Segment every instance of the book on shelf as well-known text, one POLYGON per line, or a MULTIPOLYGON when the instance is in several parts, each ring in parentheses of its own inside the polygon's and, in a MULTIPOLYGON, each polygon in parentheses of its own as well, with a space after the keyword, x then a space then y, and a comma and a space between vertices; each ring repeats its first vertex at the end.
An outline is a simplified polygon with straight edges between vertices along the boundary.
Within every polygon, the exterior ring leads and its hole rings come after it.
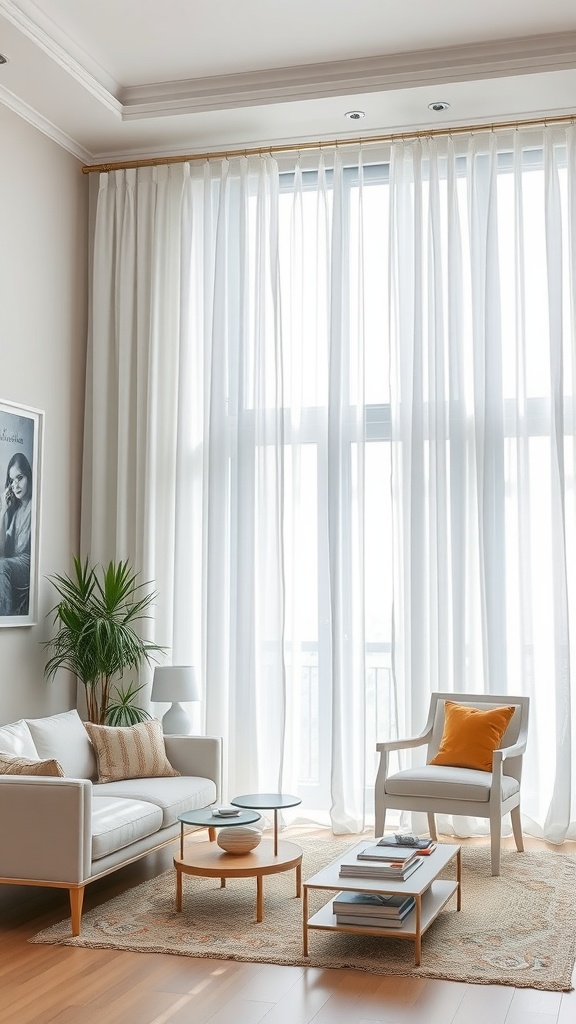
POLYGON ((396 867, 390 863, 381 863, 366 861, 361 861, 351 864, 341 863, 339 873, 340 877, 360 877, 384 880, 406 881, 411 875, 423 862, 422 858, 415 857, 413 861, 406 865, 401 864, 396 867))
POLYGON ((332 903, 332 909, 335 914, 343 913, 348 915, 359 914, 363 916, 401 919, 409 913, 414 906, 415 900, 413 896, 398 894, 385 894, 343 891, 337 894, 332 903))
POLYGON ((399 918, 378 918, 365 915, 359 915, 337 914, 335 916, 336 924, 341 925, 350 925, 364 928, 385 929, 401 929, 403 924, 403 919, 399 918))

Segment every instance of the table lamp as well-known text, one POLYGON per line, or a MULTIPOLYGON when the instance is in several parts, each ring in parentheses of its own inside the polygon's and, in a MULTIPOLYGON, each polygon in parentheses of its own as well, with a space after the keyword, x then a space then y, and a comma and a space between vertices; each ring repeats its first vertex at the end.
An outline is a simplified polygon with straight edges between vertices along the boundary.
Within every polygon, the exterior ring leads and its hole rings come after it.
POLYGON ((172 734, 189 735, 192 731, 192 722, 188 714, 182 706, 181 702, 199 701, 201 697, 200 687, 194 666, 164 666, 155 667, 154 671, 151 698, 152 702, 170 702, 171 706, 162 718, 163 734, 172 734))

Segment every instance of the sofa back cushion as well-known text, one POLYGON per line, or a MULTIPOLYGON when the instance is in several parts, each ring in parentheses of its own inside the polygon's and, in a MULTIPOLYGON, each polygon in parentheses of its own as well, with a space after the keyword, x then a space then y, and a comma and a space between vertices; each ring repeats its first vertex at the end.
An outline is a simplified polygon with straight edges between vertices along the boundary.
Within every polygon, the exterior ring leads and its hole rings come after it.
POLYGON ((74 709, 67 712, 43 718, 26 720, 39 757, 48 759, 53 758, 58 761, 67 777, 95 780, 97 775, 96 762, 93 748, 78 712, 74 709))
POLYGON ((25 721, 20 719, 18 722, 5 725, 0 727, 0 751, 18 756, 38 759, 38 754, 32 736, 25 721))

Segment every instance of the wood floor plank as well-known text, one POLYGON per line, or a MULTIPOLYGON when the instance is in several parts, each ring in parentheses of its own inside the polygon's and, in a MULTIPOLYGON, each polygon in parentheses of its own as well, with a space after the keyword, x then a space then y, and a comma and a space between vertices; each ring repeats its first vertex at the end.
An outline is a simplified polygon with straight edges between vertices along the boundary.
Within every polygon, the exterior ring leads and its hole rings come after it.
POLYGON ((299 966, 283 966, 271 964, 262 964, 259 971, 246 983, 238 993, 242 998, 246 999, 276 1002, 283 997, 305 972, 306 968, 299 966))
POLYGON ((426 1024, 451 1024, 468 988, 468 983, 439 980, 427 980, 413 1006, 410 1019, 414 1021, 426 1021, 426 1024))
POLYGON ((557 1014, 549 1014, 537 1012, 525 1011, 519 1011, 509 1012, 505 1019, 505 1024, 557 1024, 558 1017, 557 1014))
POLYGON ((562 993, 544 991, 532 989, 516 989, 513 994, 508 1013, 505 1019, 505 1024, 557 1024, 562 998, 562 993))
POLYGON ((265 1024, 309 1024, 312 1020, 316 1021, 317 1015, 332 993, 335 982, 334 975, 341 973, 312 968, 306 968, 304 972, 269 1011, 265 1018, 265 1024))
POLYGON ((394 1006, 400 1010, 412 1008, 420 996, 427 980, 421 978, 397 976, 381 976, 377 992, 378 998, 386 1004, 394 1006))
POLYGON ((572 991, 567 993, 563 993, 557 1019, 557 1024, 574 1024, 576 1021, 576 988, 572 991))
POLYGON ((222 1007, 209 1020, 209 1024, 231 1024, 232 1019, 237 1024, 259 1024, 275 1004, 271 1002, 244 999, 235 996, 233 1000, 222 1007))
POLYGON ((505 1021, 515 990, 509 987, 486 985, 469 984, 460 1004, 454 1016, 452 1024, 485 1024, 489 1021, 493 1024, 501 1024, 505 1021))

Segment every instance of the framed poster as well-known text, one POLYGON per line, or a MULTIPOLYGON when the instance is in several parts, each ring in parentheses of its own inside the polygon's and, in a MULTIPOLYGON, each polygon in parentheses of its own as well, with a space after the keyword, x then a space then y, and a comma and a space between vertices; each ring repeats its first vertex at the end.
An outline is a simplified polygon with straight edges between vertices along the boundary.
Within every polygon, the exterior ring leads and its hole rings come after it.
POLYGON ((37 623, 38 603, 38 579, 43 415, 41 411, 0 400, 0 626, 29 626, 37 623))

